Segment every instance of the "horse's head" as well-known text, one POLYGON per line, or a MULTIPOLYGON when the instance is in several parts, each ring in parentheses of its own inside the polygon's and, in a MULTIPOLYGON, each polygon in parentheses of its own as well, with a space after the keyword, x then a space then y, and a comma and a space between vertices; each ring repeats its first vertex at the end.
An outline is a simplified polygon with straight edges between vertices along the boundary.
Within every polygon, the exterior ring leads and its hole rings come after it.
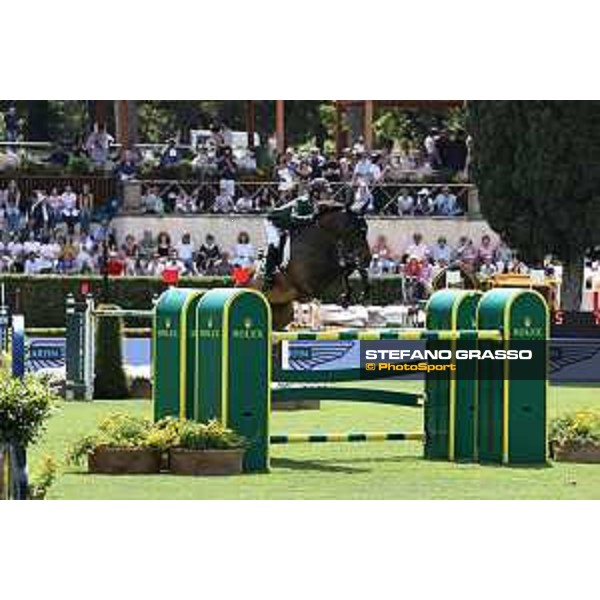
POLYGON ((328 231, 335 238, 337 246, 347 262, 351 262, 357 267, 368 267, 371 260, 371 254, 367 239, 367 224, 363 217, 358 216, 348 211, 339 209, 326 212, 321 214, 318 222, 319 226, 328 231))

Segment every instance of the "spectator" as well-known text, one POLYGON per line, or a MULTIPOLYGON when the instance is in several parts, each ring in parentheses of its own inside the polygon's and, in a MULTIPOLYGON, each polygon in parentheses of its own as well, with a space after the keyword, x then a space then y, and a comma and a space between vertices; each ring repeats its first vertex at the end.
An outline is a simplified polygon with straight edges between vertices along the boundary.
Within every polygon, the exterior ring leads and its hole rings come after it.
POLYGON ((165 148, 162 153, 161 158, 161 165, 169 167, 170 166, 174 166, 178 164, 180 159, 178 150, 174 139, 169 139, 165 148))
POLYGON ((89 135, 85 145, 86 150, 91 161, 98 166, 104 166, 107 162, 109 157, 110 145, 114 142, 114 138, 107 132, 104 124, 96 124, 93 131, 89 135))
POLYGON ((403 188, 400 193, 397 199, 397 211, 398 215, 414 215, 415 205, 414 198, 410 195, 407 188, 403 188))
POLYGON ((207 204, 206 199, 202 196, 200 192, 200 188, 195 188, 192 193, 190 197, 190 203, 192 208, 192 212, 205 212, 207 209, 207 204))
POLYGON ((514 259, 514 254, 510 248, 502 241, 500 241, 495 251, 494 259, 495 259, 497 268, 499 272, 507 272, 508 266, 514 259))
POLYGON ((371 248, 372 260, 371 268, 378 274, 390 272, 396 269, 396 263, 393 259, 392 253, 388 245, 386 237, 383 235, 379 235, 374 246, 371 248))
POLYGON ((116 168, 116 174, 120 181, 128 181, 132 180, 136 178, 137 170, 137 166, 135 161, 133 157, 133 154, 130 150, 126 150, 123 155, 122 159, 118 164, 116 168))
POLYGON ((215 198, 212 209, 212 212, 219 213, 230 213, 234 211, 235 207, 233 199, 227 192, 227 186, 222 185, 223 183, 221 181, 220 187, 220 191, 219 195, 215 198))
POLYGON ((84 183, 82 187, 82 191, 79 197, 80 216, 81 226, 81 233, 88 233, 90 225, 94 208, 94 197, 91 191, 89 183, 84 183))
POLYGON ((241 195, 235 203, 235 212, 240 213, 246 213, 253 212, 254 208, 254 203, 251 197, 245 195, 241 195))
POLYGON ((419 261, 426 261, 429 257, 429 249, 427 245, 423 242, 423 236, 419 233, 413 233, 413 243, 408 246, 404 254, 410 257, 415 257, 419 261))
POLYGON ((123 276, 125 272, 125 262, 116 250, 110 250, 106 267, 107 274, 110 276, 123 276))
POLYGON ((437 128, 431 128, 429 134, 425 137, 424 142, 424 147, 427 159, 429 163, 434 169, 440 167, 436 166, 441 163, 437 144, 438 132, 437 128))
POLYGON ((435 213, 445 216, 454 216, 460 214, 461 212, 458 207, 456 196, 450 192, 449 186, 444 186, 439 194, 435 198, 433 202, 433 208, 435 213))
POLYGON ((447 162, 446 167, 454 174, 464 171, 467 165, 467 160, 468 150, 465 132, 461 128, 454 133, 449 142, 447 152, 447 162))
POLYGON ((366 147, 364 139, 364 137, 360 135, 354 144, 353 143, 352 150, 355 155, 360 155, 365 153, 366 151, 366 147))
POLYGON ((248 267, 254 264, 254 262, 256 255, 254 247, 250 242, 249 234, 243 230, 238 236, 237 243, 235 247, 235 253, 231 264, 243 267, 248 267))
POLYGON ((21 212, 19 208, 19 201, 17 200, 18 196, 7 194, 7 197, 5 207, 5 219, 7 228, 10 233, 17 233, 21 227, 21 212))
POLYGON ((47 160, 49 164, 58 166, 63 167, 67 167, 70 161, 70 157, 63 145, 59 143, 54 148, 47 160))
POLYGON ((194 199, 186 193, 184 189, 180 189, 178 193, 175 194, 175 202, 174 209, 176 213, 189 214, 196 212, 196 207, 194 199))
POLYGON ((339 165, 339 173, 341 181, 348 182, 352 180, 354 169, 354 162, 352 154, 350 148, 345 148, 342 152, 338 165, 339 165))
POLYGON ((76 258, 76 268, 79 273, 90 273, 94 271, 96 267, 94 259, 94 251, 95 245, 93 239, 90 235, 86 235, 82 240, 78 248, 78 252, 76 258))
POLYGON ((320 151, 317 147, 313 147, 310 151, 309 164, 311 171, 311 178, 320 178, 324 177, 324 170, 326 162, 325 157, 321 155, 320 151))
POLYGON ((226 145, 224 133, 222 127, 217 124, 213 124, 210 129, 211 129, 211 136, 209 140, 209 144, 213 147, 216 155, 220 156, 222 148, 226 145))
POLYGON ((257 199, 256 211, 261 212, 268 212, 275 207, 275 200, 271 194, 268 188, 265 187, 260 193, 257 199))
POLYGON ((191 274, 195 273, 194 260, 194 247, 190 233, 185 232, 183 235, 180 242, 177 247, 177 254, 184 266, 186 271, 191 274))
POLYGON ((40 242, 36 238, 35 231, 29 231, 25 240, 23 243, 23 251, 26 256, 35 255, 37 258, 40 248, 40 242))
POLYGON ((47 234, 49 230, 51 222, 51 210, 48 204, 47 198, 44 192, 39 189, 36 193, 36 199, 31 208, 31 226, 36 236, 42 234, 47 234))
POLYGON ((51 227, 54 228, 56 224, 60 222, 62 218, 62 212, 63 208, 61 195, 58 192, 58 190, 55 186, 51 191, 48 197, 48 206, 50 211, 51 227))
POLYGON ((296 185, 296 175, 295 170, 292 166, 291 158, 289 152, 280 157, 278 163, 275 174, 276 179, 278 182, 278 188, 281 198, 285 198, 290 197, 296 185))
POLYGON ((216 264, 214 268, 214 275, 221 276, 230 276, 232 272, 233 267, 230 261, 229 253, 223 252, 219 260, 216 264))
POLYGON ((151 231, 145 230, 139 244, 139 254, 141 260, 149 261, 155 252, 155 245, 151 231))
POLYGON ((150 214, 164 215, 164 204, 163 200, 158 193, 158 188, 154 186, 149 189, 147 194, 142 198, 142 204, 145 213, 150 214))
POLYGON ((481 264, 479 268, 479 276, 483 278, 489 278, 493 276, 497 273, 497 267, 493 262, 491 256, 486 256, 486 257, 481 264))
POLYGON ((124 267, 125 275, 131 276, 136 274, 138 269, 139 253, 139 247, 135 240, 135 238, 131 233, 125 236, 125 241, 121 247, 121 253, 124 259, 124 267))
POLYGON ((427 216, 432 214, 433 210, 433 202, 428 188, 422 188, 417 194, 414 212, 415 215, 427 216))
POLYGON ((78 252, 70 236, 62 245, 61 253, 60 253, 58 261, 57 268, 60 273, 66 274, 75 272, 77 265, 76 259, 77 259, 78 252))
POLYGON ((406 293, 406 298, 409 304, 413 304, 420 300, 424 299, 427 289, 427 282, 429 281, 430 271, 426 266, 428 261, 420 260, 416 255, 409 255, 408 259, 403 268, 403 274, 405 279, 406 293))
POLYGON ((80 217, 80 211, 78 207, 77 195, 73 191, 70 185, 67 185, 61 199, 63 208, 62 211, 62 217, 66 224, 69 236, 74 234, 75 226, 79 223, 80 217))
POLYGON ((11 105, 8 109, 4 116, 4 122, 6 141, 9 142, 15 142, 18 140, 19 128, 19 121, 16 110, 15 106, 11 105))
POLYGON ((480 245, 477 251, 477 259, 480 264, 487 262, 485 261, 493 262, 495 254, 495 250, 491 242, 490 236, 486 234, 482 236, 480 245))
POLYGON ((237 166, 234 159, 232 150, 230 146, 225 146, 217 162, 218 173, 220 180, 220 190, 231 198, 235 198, 235 182, 237 174, 237 166))
POLYGON ((369 186, 370 186, 379 181, 381 176, 381 169, 373 162, 371 158, 366 152, 362 152, 359 156, 359 159, 354 168, 353 173, 353 185, 358 186, 361 182, 369 186))
POLYGON ((14 272, 23 272, 25 259, 24 249, 24 245, 19 237, 16 233, 10 233, 10 240, 6 248, 7 248, 12 260, 12 267, 14 272))
POLYGON ((440 236, 431 251, 431 257, 435 264, 441 264, 445 266, 449 265, 452 259, 452 252, 450 247, 447 242, 445 236, 440 236))
POLYGON ((328 155, 325 159, 324 164, 322 168, 322 177, 326 179, 329 183, 337 183, 341 181, 341 170, 339 162, 335 158, 334 156, 328 155))
POLYGON ((360 180, 355 191, 354 200, 350 208, 353 213, 362 215, 368 212, 374 212, 374 197, 368 184, 364 180, 360 180))
POLYGON ((477 258, 477 251, 471 239, 466 236, 461 236, 456 250, 455 257, 462 267, 469 272, 473 273, 475 269, 475 265, 477 258))
POLYGON ((168 233, 163 231, 158 234, 157 241, 157 253, 159 257, 168 257, 171 249, 171 239, 168 233))
POLYGON ((197 271, 201 274, 214 274, 218 263, 221 259, 221 252, 219 247, 215 242, 215 237, 211 234, 207 234, 205 241, 200 247, 196 259, 197 271))
POLYGON ((177 280, 179 276, 183 274, 186 270, 186 268, 183 262, 179 257, 176 248, 171 248, 167 259, 162 266, 161 274, 165 279, 167 281, 172 281, 177 280))

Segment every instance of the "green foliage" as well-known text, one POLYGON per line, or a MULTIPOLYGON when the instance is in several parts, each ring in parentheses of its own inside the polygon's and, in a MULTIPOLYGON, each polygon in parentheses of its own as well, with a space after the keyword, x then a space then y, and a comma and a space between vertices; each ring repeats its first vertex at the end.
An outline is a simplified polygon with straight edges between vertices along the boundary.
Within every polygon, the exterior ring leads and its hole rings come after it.
POLYGON ((566 279, 572 276, 577 280, 571 296, 579 300, 584 254, 588 248, 600 243, 600 163, 597 159, 600 149, 600 101, 476 101, 468 103, 467 126, 474 144, 473 178, 478 187, 482 213, 495 231, 529 263, 539 262, 550 253, 567 263, 566 279))
POLYGON ((89 174, 93 170, 92 166, 90 162, 87 158, 83 157, 71 157, 69 160, 68 168, 71 173, 76 174, 89 174))
POLYGON ((68 464, 78 465, 99 447, 126 448, 152 448, 164 451, 171 447, 179 447, 191 449, 223 449, 244 447, 245 439, 214 420, 204 424, 172 418, 166 418, 154 423, 149 419, 124 413, 111 413, 100 422, 95 432, 76 439, 68 449, 66 460, 68 464))
MULTIPOLYGON (((81 136, 85 136, 85 132, 89 130, 89 115, 85 101, 79 101, 70 100, 66 101, 47 101, 47 106, 42 109, 46 111, 46 128, 50 139, 55 141, 70 142, 81 136)), ((39 141, 36 135, 36 141, 39 141)), ((42 110, 41 106, 38 110, 42 110)))
POLYGON ((170 446, 179 447, 192 450, 223 449, 243 448, 246 443, 244 438, 226 427, 216 420, 212 420, 205 424, 187 420, 180 420, 169 418, 156 423, 157 428, 165 432, 170 446))
POLYGON ((68 464, 75 465, 79 464, 98 447, 125 448, 152 448, 165 450, 171 445, 174 438, 174 431, 163 424, 159 427, 149 419, 124 413, 112 413, 102 420, 99 424, 96 432, 82 437, 74 441, 67 453, 66 460, 68 464))
POLYGON ((385 110, 380 112, 379 116, 373 121, 373 129, 378 139, 396 140, 404 144, 416 138, 417 134, 413 123, 406 112, 385 110))
MULTIPOLYGON (((65 327, 65 298, 68 293, 79 295, 82 282, 89 282, 91 293, 97 298, 102 297, 103 285, 103 278, 98 276, 22 275, 2 274, 2 280, 6 287, 6 296, 9 300, 11 311, 17 312, 14 302, 17 290, 19 291, 19 312, 25 314, 26 327, 65 327)), ((162 293, 167 287, 160 278, 140 276, 141 277, 115 277, 109 279, 109 300, 124 308, 137 309, 151 309, 154 295, 162 293)), ((205 288, 216 287, 227 287, 231 285, 231 277, 186 277, 181 279, 181 286, 205 288)), ((148 319, 137 319, 127 318, 126 326, 149 327, 148 319)))
MULTIPOLYGON (((2 275, 11 305, 11 310, 15 310, 14 302, 15 292, 19 288, 20 310, 25 316, 26 327, 39 328, 65 327, 65 298, 68 293, 78 295, 82 281, 89 282, 92 294, 97 298, 102 296, 103 281, 101 276, 11 275, 2 275)), ((123 308, 134 309, 151 309, 153 296, 161 293, 168 287, 157 277, 116 277, 109 280, 109 299, 123 308)), ((371 300, 374 304, 383 305, 398 303, 402 293, 402 286, 400 278, 396 276, 382 276, 371 279, 371 300)), ((181 287, 195 287, 208 289, 214 287, 230 287, 232 282, 230 277, 185 277, 180 280, 181 287)), ((148 319, 127 318, 125 324, 129 327, 146 327, 150 325, 148 319)), ((335 302, 340 300, 333 290, 323 294, 322 301, 327 302, 335 302)), ((357 298, 360 291, 359 279, 351 278, 351 287, 357 298)))
POLYGON ((22 379, 4 376, 0 377, 0 443, 9 443, 26 447, 38 440, 40 436, 45 430, 46 422, 50 415, 53 407, 58 403, 59 399, 45 383, 32 375, 27 375, 22 379))
POLYGON ((12 365, 12 357, 10 352, 0 351, 0 378, 11 377, 12 365))
MULTIPOLYGON (((123 363, 121 342, 123 338, 123 320, 119 317, 103 317, 96 320, 96 344, 94 394, 94 398, 105 399, 120 399, 128 397, 127 381, 123 363)), ((120 307, 113 305, 99 305, 98 310, 106 310, 117 309, 120 307)))
POLYGON ((40 467, 35 470, 32 478, 30 479, 29 484, 28 496, 30 500, 41 500, 45 499, 49 490, 56 480, 58 468, 56 463, 51 455, 46 455, 43 459, 40 467))
POLYGON ((600 412, 589 410, 580 410, 578 411, 564 414, 557 417, 552 420, 549 427, 549 441, 557 443, 561 445, 569 445, 578 446, 596 444, 600 444, 600 412))

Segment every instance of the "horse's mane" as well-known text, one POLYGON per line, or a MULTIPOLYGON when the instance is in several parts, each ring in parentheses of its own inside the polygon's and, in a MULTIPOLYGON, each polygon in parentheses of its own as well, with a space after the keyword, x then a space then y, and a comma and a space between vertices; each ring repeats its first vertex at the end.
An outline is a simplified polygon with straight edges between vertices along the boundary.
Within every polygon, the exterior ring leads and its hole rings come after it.
POLYGON ((341 212, 345 208, 344 204, 334 200, 326 200, 320 201, 317 205, 317 213, 319 216, 336 212, 341 212))

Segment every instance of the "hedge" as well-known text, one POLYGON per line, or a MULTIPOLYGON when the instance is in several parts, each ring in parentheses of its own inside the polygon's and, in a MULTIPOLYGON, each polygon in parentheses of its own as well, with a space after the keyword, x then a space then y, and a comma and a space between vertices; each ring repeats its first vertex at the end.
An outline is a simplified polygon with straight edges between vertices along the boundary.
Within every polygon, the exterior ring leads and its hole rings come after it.
MULTIPOLYGON (((6 297, 12 312, 19 312, 25 315, 26 326, 32 328, 41 327, 48 328, 65 326, 65 297, 70 293, 80 298, 82 283, 87 282, 98 304, 102 301, 130 309, 148 309, 152 307, 153 297, 165 290, 167 286, 159 277, 111 277, 108 281, 108 298, 103 298, 103 277, 99 276, 19 275, 9 274, 1 276, 0 281, 5 284, 6 297)), ((370 303, 380 305, 397 304, 401 296, 401 278, 397 276, 372 277, 370 303)), ((198 287, 202 288, 223 287, 230 287, 232 283, 229 277, 190 277, 180 279, 180 287, 198 287)), ((148 326, 147 320, 126 319, 127 327, 148 326)), ((325 302, 338 302, 336 292, 330 291, 320 299, 325 302)), ((353 278, 351 282, 353 290, 359 292, 360 286, 358 278, 353 278)))
MULTIPOLYGON (((118 305, 123 308, 136 309, 151 309, 154 296, 159 294, 168 287, 159 277, 109 277, 108 282, 108 298, 103 298, 104 281, 102 276, 14 275, 3 275, 1 280, 5 285, 7 299, 12 313, 19 312, 25 315, 26 327, 65 327, 65 298, 70 293, 81 298, 81 284, 87 281, 97 304, 102 301, 118 305)), ((185 287, 229 287, 232 281, 227 277, 203 277, 201 278, 182 278, 180 286, 185 287)), ((148 326, 147 322, 128 318, 127 326, 148 326)))
MULTIPOLYGON (((128 388, 123 363, 121 340, 123 335, 123 320, 118 317, 108 317, 97 320, 96 325, 94 399, 124 399, 128 397, 128 388)), ((100 304, 98 308, 118 308, 113 305, 100 304)))

